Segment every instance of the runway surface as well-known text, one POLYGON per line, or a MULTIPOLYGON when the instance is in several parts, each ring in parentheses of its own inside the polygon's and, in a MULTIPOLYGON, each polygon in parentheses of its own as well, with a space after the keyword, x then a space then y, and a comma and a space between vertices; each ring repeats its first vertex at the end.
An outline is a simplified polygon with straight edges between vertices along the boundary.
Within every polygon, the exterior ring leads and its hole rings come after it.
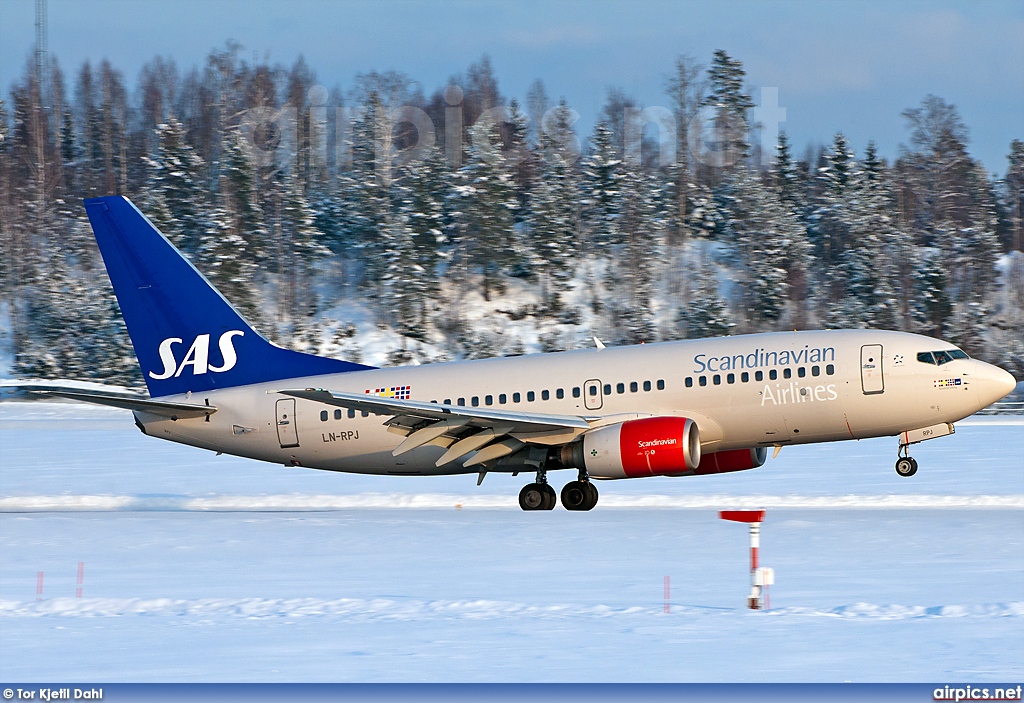
POLYGON ((0 403, 0 676, 6 680, 161 681, 1008 681, 1024 678, 1024 425, 1015 419, 958 425, 957 434, 915 448, 922 469, 911 481, 895 476, 893 439, 786 449, 762 469, 719 477, 601 483, 602 503, 592 513, 521 513, 514 502, 524 477, 489 476, 479 489, 473 477, 396 479, 339 475, 258 464, 145 438, 123 413, 60 405, 0 403), (744 610, 748 586, 746 528, 717 519, 717 508, 735 505, 769 507, 762 538, 763 562, 777 570, 769 611, 744 610), (43 591, 37 599, 38 572, 44 572, 43 591))

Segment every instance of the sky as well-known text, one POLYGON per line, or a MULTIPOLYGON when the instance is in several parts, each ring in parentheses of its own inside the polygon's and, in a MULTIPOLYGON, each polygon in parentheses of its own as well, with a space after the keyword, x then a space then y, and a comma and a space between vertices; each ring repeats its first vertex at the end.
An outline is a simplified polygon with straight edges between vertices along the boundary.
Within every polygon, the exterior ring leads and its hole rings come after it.
MULTIPOLYGON (((870 139, 892 160, 908 136, 902 112, 933 93, 956 105, 970 130, 970 151, 991 172, 1005 173, 1010 140, 1024 138, 1024 2, 995 0, 915 2, 864 2, 726 0, 715 2, 528 0, 509 2, 446 0, 315 1, 311 0, 48 0, 49 48, 69 76, 84 62, 109 59, 133 85, 142 65, 157 55, 173 57, 182 73, 231 40, 241 43, 243 58, 259 57, 290 66, 302 54, 324 86, 351 90, 357 73, 395 69, 409 74, 429 94, 485 55, 491 58, 503 95, 523 100, 533 80, 541 78, 553 100, 563 96, 581 116, 577 128, 586 137, 596 120, 611 88, 623 90, 644 106, 669 106, 664 84, 677 56, 687 54, 706 65, 717 48, 742 61, 754 102, 760 102, 761 88, 775 88, 786 119, 778 126, 789 134, 798 157, 808 144, 828 144, 842 130, 860 155, 870 139)), ((34 0, 0 0, 0 87, 5 95, 23 72, 34 43, 34 0)))

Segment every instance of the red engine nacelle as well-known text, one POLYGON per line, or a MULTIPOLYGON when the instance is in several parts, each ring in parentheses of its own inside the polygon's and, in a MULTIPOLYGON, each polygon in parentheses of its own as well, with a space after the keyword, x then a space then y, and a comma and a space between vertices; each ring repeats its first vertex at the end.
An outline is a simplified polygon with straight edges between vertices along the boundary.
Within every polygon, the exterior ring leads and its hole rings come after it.
POLYGON ((582 448, 581 456, 575 456, 572 464, 585 467, 589 475, 595 478, 610 479, 683 474, 695 471, 701 463, 701 450, 697 425, 690 419, 678 417, 655 417, 628 421, 600 428, 584 434, 583 443, 574 445, 577 452, 582 448))
POLYGON ((699 475, 723 473, 746 470, 760 467, 765 463, 767 456, 767 450, 764 446, 756 448, 732 450, 703 455, 697 468, 693 473, 699 475))

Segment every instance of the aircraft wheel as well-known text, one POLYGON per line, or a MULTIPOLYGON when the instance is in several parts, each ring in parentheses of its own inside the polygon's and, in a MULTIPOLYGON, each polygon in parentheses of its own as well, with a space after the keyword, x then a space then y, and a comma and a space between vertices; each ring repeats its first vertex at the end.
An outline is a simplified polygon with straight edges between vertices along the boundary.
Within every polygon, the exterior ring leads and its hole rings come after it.
POLYGON ((590 501, 591 494, 587 487, 588 483, 580 481, 571 481, 564 486, 561 492, 561 503, 566 510, 573 511, 580 511, 589 509, 588 505, 590 501))
POLYGON ((917 473, 918 467, 916 460, 909 456, 907 457, 902 457, 897 460, 895 467, 896 472, 902 477, 910 477, 917 473))
POLYGON ((599 496, 597 488, 589 481, 584 483, 585 488, 587 489, 588 497, 587 501, 583 509, 588 511, 594 508, 598 501, 599 496))
POLYGON ((553 510, 558 501, 558 496, 553 487, 546 483, 544 484, 539 484, 542 488, 544 495, 544 502, 540 510, 553 510))
POLYGON ((553 494, 553 490, 545 484, 532 483, 524 486, 519 495, 519 503, 522 510, 528 511, 551 509, 545 506, 552 501, 549 492, 553 494))

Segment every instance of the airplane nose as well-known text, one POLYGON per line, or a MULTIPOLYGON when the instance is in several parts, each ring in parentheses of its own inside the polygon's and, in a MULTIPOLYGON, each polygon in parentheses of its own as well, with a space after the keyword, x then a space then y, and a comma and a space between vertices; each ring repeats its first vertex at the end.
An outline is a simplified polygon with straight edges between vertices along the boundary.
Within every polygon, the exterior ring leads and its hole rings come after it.
POLYGON ((1011 374, 996 366, 979 361, 979 367, 975 377, 978 384, 979 399, 985 408, 1003 398, 1015 389, 1017 382, 1011 374))

